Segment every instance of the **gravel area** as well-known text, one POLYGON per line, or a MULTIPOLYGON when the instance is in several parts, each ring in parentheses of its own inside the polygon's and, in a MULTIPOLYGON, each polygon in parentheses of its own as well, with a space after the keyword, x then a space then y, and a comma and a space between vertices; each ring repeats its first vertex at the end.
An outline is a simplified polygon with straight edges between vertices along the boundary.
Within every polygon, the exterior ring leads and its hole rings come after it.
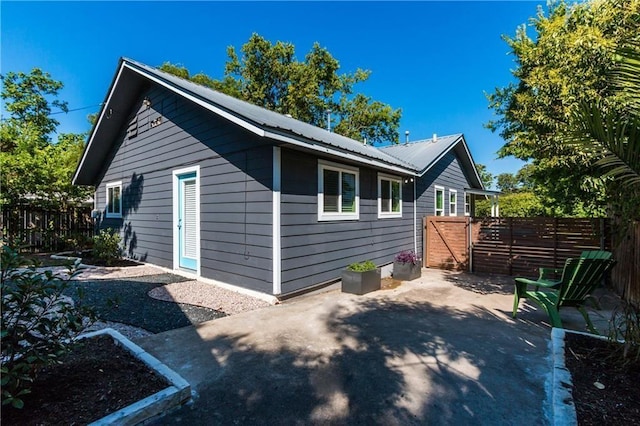
POLYGON ((194 281, 187 281, 185 282, 172 283, 164 286, 154 288, 149 291, 149 296, 155 299, 172 302, 184 303, 216 310, 225 314, 230 315, 265 307, 270 306, 270 304, 259 299, 222 288, 215 285, 194 281))
POLYGON ((181 303, 171 303, 155 299, 148 296, 150 290, 168 284, 189 281, 185 278, 172 274, 161 274, 128 278, 72 281, 70 286, 65 292, 77 302, 80 298, 77 290, 80 289, 83 296, 82 302, 95 308, 98 316, 101 320, 122 323, 141 328, 153 333, 157 333, 173 329, 196 324, 206 321, 226 316, 224 312, 213 309, 181 303))
MULTIPOLYGON (((78 288, 83 294, 83 302, 96 308, 100 321, 94 324, 88 331, 111 327, 134 340, 151 334, 191 325, 226 316, 270 306, 268 302, 210 284, 188 279, 174 274, 166 273, 161 269, 147 265, 117 267, 83 266, 79 274, 75 276, 67 292, 75 301, 79 301, 78 288)), ((49 267, 44 269, 54 270, 62 276, 67 269, 63 267, 49 267)))

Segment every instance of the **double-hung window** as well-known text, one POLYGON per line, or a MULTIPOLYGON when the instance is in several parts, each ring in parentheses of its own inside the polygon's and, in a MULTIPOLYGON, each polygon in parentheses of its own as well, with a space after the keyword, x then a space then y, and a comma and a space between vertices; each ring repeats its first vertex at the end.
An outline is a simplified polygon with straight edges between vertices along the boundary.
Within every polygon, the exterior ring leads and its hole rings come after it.
POLYGON ((106 218, 122 218, 122 199, 121 195, 122 187, 122 182, 121 181, 117 182, 106 183, 106 218))
POLYGON ((465 216, 470 216, 471 212, 471 198, 470 194, 465 193, 465 216))
POLYGON ((457 214, 457 190, 451 189, 449 189, 449 215, 452 216, 456 216, 457 214))
POLYGON ((445 188, 436 186, 435 189, 435 216, 444 216, 444 189, 445 188))
POLYGON ((359 172, 357 168, 337 164, 324 161, 319 161, 318 166, 318 220, 322 221, 331 220, 355 220, 359 219, 359 172))
POLYGON ((378 218, 402 217, 402 185, 401 178, 380 174, 378 176, 378 218))

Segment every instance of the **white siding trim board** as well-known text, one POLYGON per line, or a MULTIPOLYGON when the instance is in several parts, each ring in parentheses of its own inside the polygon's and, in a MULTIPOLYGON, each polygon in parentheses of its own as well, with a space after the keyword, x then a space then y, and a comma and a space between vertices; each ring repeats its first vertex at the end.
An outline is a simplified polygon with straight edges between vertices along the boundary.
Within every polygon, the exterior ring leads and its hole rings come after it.
POLYGON ((273 146, 273 176, 272 205, 273 216, 272 223, 272 256, 273 260, 272 273, 273 295, 278 295, 282 293, 281 284, 281 271, 282 267, 281 256, 281 228, 280 224, 281 214, 281 148, 277 146, 273 146))

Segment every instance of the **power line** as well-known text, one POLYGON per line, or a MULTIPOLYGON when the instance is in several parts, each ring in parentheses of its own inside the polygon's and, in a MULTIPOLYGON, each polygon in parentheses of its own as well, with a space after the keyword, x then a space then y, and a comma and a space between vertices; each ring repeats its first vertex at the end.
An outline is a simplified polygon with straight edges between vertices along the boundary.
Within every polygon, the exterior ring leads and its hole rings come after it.
POLYGON ((97 106, 102 106, 103 104, 104 103, 101 103, 93 105, 72 109, 65 111, 63 111, 53 112, 48 115, 54 115, 59 114, 72 112, 86 109, 93 108, 97 106))

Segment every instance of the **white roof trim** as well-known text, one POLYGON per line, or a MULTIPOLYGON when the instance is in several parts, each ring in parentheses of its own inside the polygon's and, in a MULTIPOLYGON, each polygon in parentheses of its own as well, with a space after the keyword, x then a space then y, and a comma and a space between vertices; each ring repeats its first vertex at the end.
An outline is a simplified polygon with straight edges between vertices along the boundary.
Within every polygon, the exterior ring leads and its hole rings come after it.
POLYGON ((265 136, 285 143, 310 149, 322 153, 337 156, 341 158, 381 168, 403 174, 416 175, 414 171, 386 164, 373 159, 369 159, 345 152, 309 143, 299 139, 267 130, 265 132, 265 136))
POLYGON ((203 100, 160 79, 150 74, 136 68, 124 62, 124 67, 143 75, 158 84, 176 93, 177 93, 193 102, 238 125, 260 136, 264 137, 265 133, 263 129, 248 122, 208 102, 203 101, 203 100))
POLYGON ((99 117, 95 125, 92 130, 88 143, 84 151, 80 162, 75 172, 72 180, 72 184, 75 185, 78 175, 83 166, 84 162, 93 142, 96 131, 101 123, 106 111, 110 108, 108 106, 111 100, 113 94, 121 75, 123 68, 122 64, 119 69, 115 80, 112 86, 106 101, 103 106, 99 117))

